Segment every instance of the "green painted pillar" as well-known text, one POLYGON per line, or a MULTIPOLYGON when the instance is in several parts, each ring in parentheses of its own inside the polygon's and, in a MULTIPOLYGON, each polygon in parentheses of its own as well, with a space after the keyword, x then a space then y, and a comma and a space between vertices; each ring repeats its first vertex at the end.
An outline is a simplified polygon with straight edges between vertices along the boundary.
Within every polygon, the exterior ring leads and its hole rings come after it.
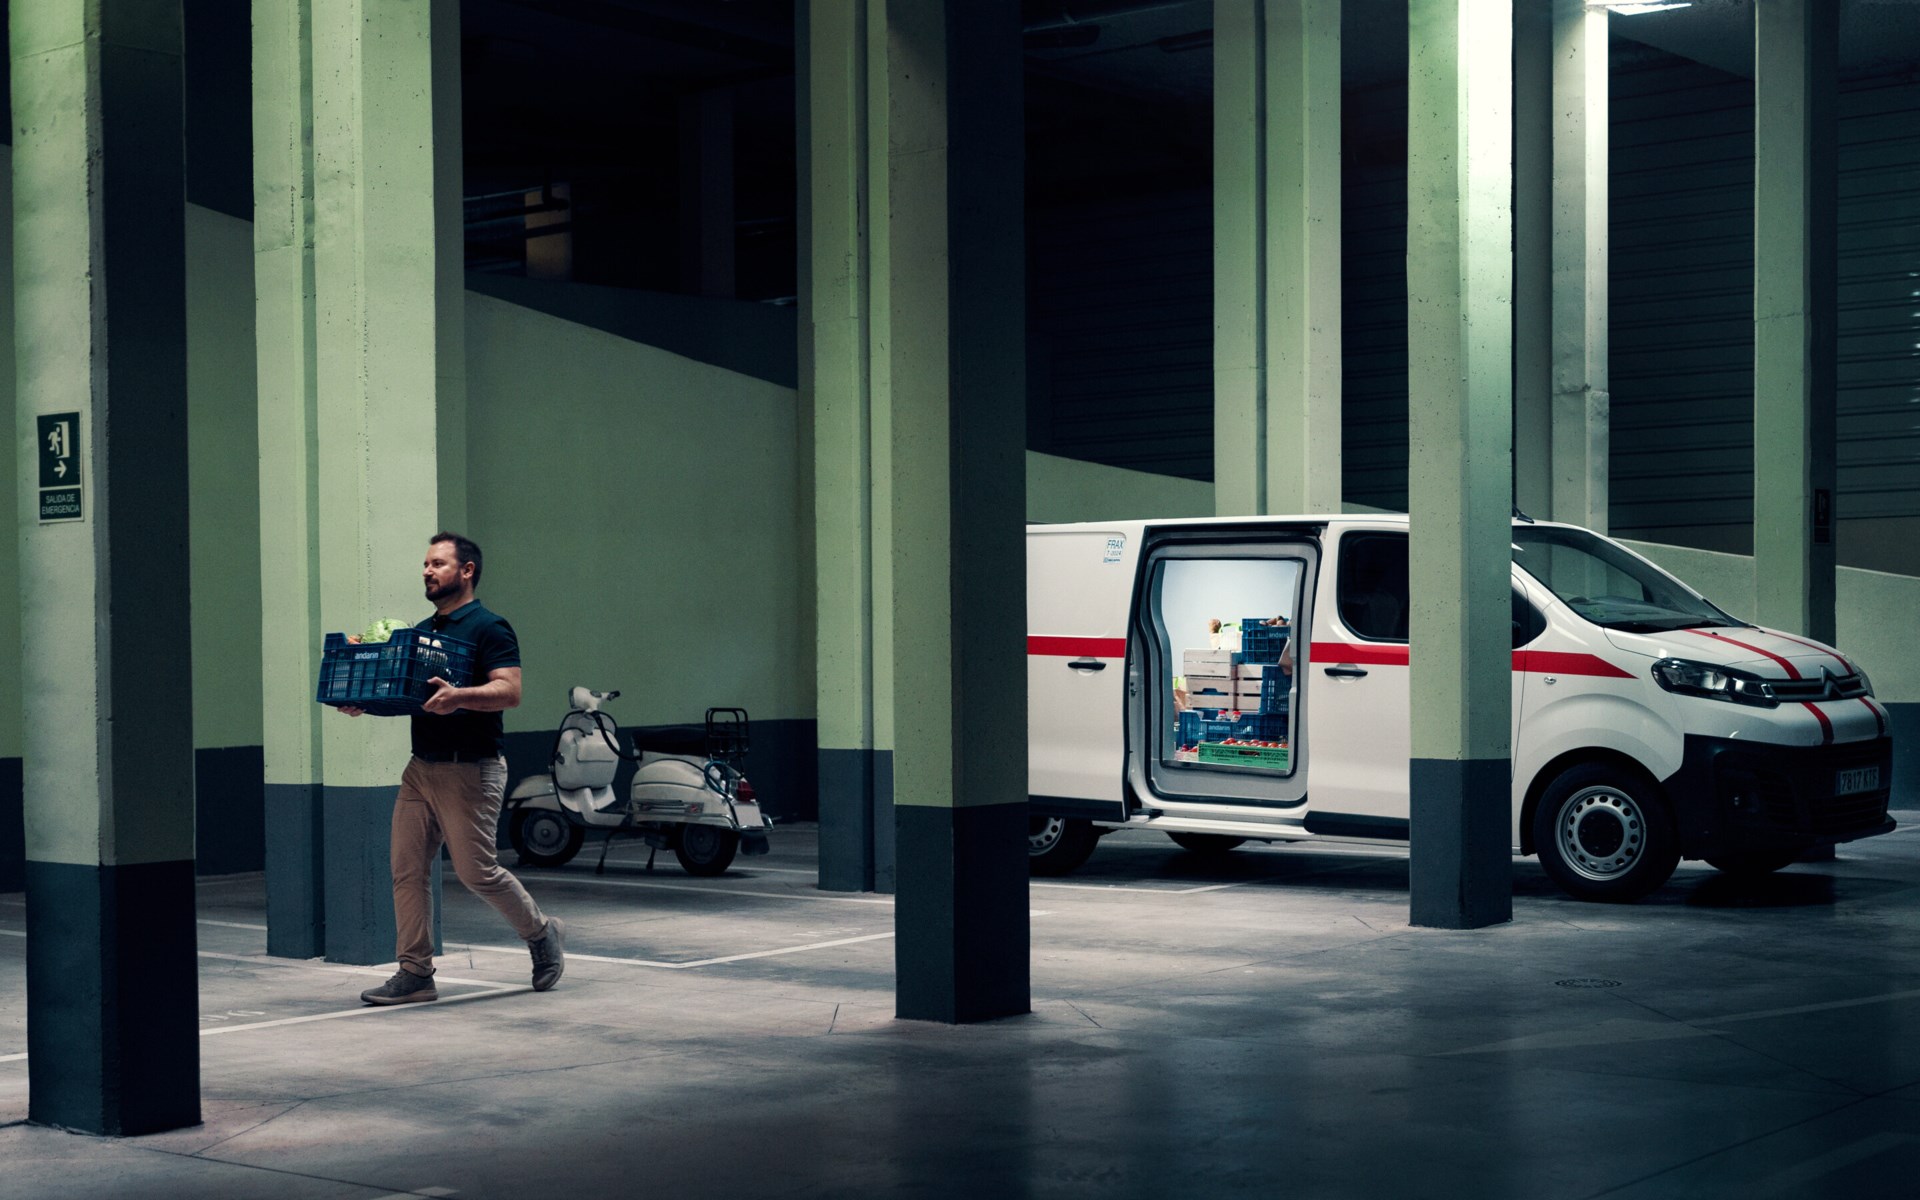
POLYGON ((1835 432, 1837 393, 1838 134, 1835 104, 1839 7, 1821 0, 1770 0, 1755 7, 1755 273, 1754 526, 1756 614, 1760 623, 1830 642, 1835 641, 1835 432))
POLYGON ((1513 441, 1514 505, 1530 515, 1544 516, 1552 511, 1552 346, 1554 147, 1555 128, 1553 11, 1550 5, 1520 4, 1514 14, 1513 91, 1514 123, 1514 282, 1513 329, 1514 353, 1514 418, 1513 441))
POLYGON ((200 1122, 195 914, 188 524, 184 200, 181 13, 178 0, 96 0, 88 4, 13 4, 10 13, 12 89, 19 530, 27 865, 27 1005, 30 1120, 93 1133, 131 1136, 200 1122))
POLYGON ((467 489, 458 1, 432 0, 430 11, 404 13, 321 6, 318 28, 312 0, 256 0, 253 11, 256 343, 261 467, 262 652, 269 951, 275 955, 383 962, 392 952, 392 921, 386 860, 387 816, 406 748, 406 723, 368 719, 356 724, 314 703, 318 647, 329 630, 355 631, 376 616, 406 616, 423 610, 415 573, 428 536, 442 527, 464 529, 467 489), (331 836, 341 854, 331 895, 326 847, 331 836), (325 754, 329 736, 340 740, 342 758, 325 754), (378 542, 382 555, 372 568, 365 550, 378 542), (342 922, 329 930, 330 906, 342 922))
POLYGON ((1606 10, 1588 8, 1583 0, 1554 0, 1549 4, 1522 4, 1515 9, 1514 84, 1514 501, 1530 515, 1607 529, 1610 407, 1607 365, 1609 84, 1606 10))
POLYGON ((875 168, 875 141, 885 151, 883 44, 873 46, 870 19, 884 31, 884 9, 867 3, 822 2, 803 5, 805 61, 801 157, 808 194, 800 326, 805 331, 801 386, 812 414, 818 753, 821 832, 819 886, 840 891, 891 890, 892 801, 890 792, 891 754, 877 745, 877 712, 891 700, 876 693, 875 611, 890 600, 876 590, 876 544, 887 514, 876 511, 876 476, 887 468, 887 448, 875 440, 876 374, 875 314, 886 307, 886 280, 876 274, 873 247, 884 235, 886 222, 872 219, 884 201, 885 158, 875 168))
MULTIPOLYGON (((22 696, 18 686, 0 685, 0 891, 20 891, 24 886, 24 835, 21 744, 22 696)), ((21 676, 19 538, 0 535, 0 680, 18 680, 21 676)), ((0 336, 0 429, 16 430, 14 339, 0 336)), ((0 454, 0 530, 16 530, 19 454, 0 454)), ((0 169, 5 172, 0 195, 0 261, 12 262, 12 146, 0 147, 0 169)), ((0 286, 0 330, 14 329, 12 288, 0 286)))
POLYGON ((1339 512, 1341 499, 1341 0, 1215 0, 1214 101, 1215 489, 1218 514, 1339 512))
POLYGON ((1408 251, 1410 436, 1409 506, 1414 515, 1410 548, 1412 733, 1411 790, 1411 920, 1415 925, 1468 929, 1510 920, 1510 529, 1512 397, 1511 7, 1507 0, 1410 0, 1408 251))
POLYGON ((1552 293, 1552 489, 1551 518, 1606 532, 1609 519, 1610 386, 1608 371, 1609 48, 1606 10, 1587 7, 1584 0, 1553 0, 1552 293))
POLYGON ((1020 9, 1015 0, 892 0, 886 7, 889 163, 889 253, 893 674, 906 685, 893 692, 898 873, 896 1011, 901 1018, 969 1022, 1029 1011, 1026 801, 1025 589, 1023 144, 1020 9))
POLYGON ((254 0, 252 27, 256 367, 260 469, 260 562, 263 614, 261 647, 268 952, 290 958, 319 957, 325 950, 321 729, 328 712, 314 702, 318 648, 325 632, 320 620, 318 543, 319 511, 313 224, 314 193, 311 102, 312 0, 254 0))
MULTIPOLYGON (((353 632, 375 618, 424 616, 419 566, 440 518, 439 323, 461 318, 442 309, 436 193, 443 177, 435 154, 435 42, 459 38, 451 4, 394 4, 362 0, 312 7, 312 54, 315 494, 320 628, 353 632)), ((324 713, 318 718, 322 769, 325 951, 330 960, 363 963, 391 961, 395 940, 388 852, 391 811, 399 776, 411 752, 407 721, 324 713)))

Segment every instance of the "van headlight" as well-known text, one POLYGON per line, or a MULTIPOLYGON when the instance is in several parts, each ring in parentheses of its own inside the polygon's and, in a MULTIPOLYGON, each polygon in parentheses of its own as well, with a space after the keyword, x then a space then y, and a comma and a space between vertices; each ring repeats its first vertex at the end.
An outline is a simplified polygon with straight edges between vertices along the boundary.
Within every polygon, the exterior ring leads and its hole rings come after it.
POLYGON ((1730 668, 1675 658, 1664 658, 1653 664, 1652 675, 1661 687, 1670 692, 1769 708, 1777 706, 1778 701, 1770 684, 1756 676, 1730 668))

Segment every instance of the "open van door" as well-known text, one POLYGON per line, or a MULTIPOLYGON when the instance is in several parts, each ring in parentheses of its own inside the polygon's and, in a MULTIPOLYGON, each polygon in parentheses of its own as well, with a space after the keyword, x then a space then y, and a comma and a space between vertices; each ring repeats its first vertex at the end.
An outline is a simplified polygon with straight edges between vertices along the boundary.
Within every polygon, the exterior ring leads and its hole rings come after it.
POLYGON ((1299 825, 1307 797, 1307 750, 1300 738, 1307 701, 1295 677, 1292 646, 1296 632, 1311 628, 1322 526, 1277 523, 1156 528, 1148 531, 1137 585, 1132 666, 1138 678, 1130 696, 1129 770, 1134 792, 1152 809, 1148 815, 1173 832, 1182 820, 1235 822, 1275 829, 1299 825))
POLYGON ((1029 800, 1051 816, 1120 823, 1127 819, 1123 774, 1128 678, 1127 633, 1139 547, 1138 528, 1073 526, 1028 530, 1028 606, 1029 800))

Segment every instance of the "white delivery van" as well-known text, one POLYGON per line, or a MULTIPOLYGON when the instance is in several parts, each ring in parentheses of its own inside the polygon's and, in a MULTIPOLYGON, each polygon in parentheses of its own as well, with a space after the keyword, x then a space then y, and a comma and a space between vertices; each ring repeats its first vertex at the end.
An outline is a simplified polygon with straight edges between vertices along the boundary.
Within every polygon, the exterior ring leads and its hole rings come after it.
MULTIPOLYGON (((1404 843, 1408 836, 1410 739, 1408 525, 1405 515, 1100 522, 1028 528, 1030 863, 1036 874, 1065 874, 1083 863, 1102 834, 1119 828, 1161 830, 1192 851, 1221 852, 1248 840, 1404 843)), ((1681 858, 1701 858, 1729 873, 1774 871, 1812 848, 1889 832, 1890 724, 1859 664, 1839 650, 1736 620, 1660 568, 1606 537, 1574 526, 1517 518, 1512 525, 1512 827, 1516 853, 1537 854, 1554 881, 1577 898, 1633 900, 1662 885, 1681 858)))

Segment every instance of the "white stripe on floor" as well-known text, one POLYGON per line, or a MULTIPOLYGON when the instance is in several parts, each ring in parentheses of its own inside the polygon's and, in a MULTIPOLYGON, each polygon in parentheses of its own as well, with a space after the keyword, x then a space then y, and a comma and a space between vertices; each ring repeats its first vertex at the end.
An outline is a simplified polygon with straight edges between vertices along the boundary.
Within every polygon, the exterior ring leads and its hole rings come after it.
MULTIPOLYGON (((788 947, 689 961, 672 961, 614 957, 567 952, 568 960, 589 961, 677 970, 689 969, 719 964, 802 952, 864 942, 894 938, 895 932, 889 932, 851 937, 788 947)), ((524 947, 514 948, 492 945, 472 944, 465 947, 470 950, 517 955, 526 953, 524 947)))
POLYGON ((893 905, 892 896, 873 898, 853 896, 807 894, 795 892, 773 893, 735 889, 725 886, 723 880, 720 886, 710 887, 703 885, 543 875, 522 877, 523 884, 556 883, 595 886, 685 891, 696 893, 792 900, 878 905, 893 905))

